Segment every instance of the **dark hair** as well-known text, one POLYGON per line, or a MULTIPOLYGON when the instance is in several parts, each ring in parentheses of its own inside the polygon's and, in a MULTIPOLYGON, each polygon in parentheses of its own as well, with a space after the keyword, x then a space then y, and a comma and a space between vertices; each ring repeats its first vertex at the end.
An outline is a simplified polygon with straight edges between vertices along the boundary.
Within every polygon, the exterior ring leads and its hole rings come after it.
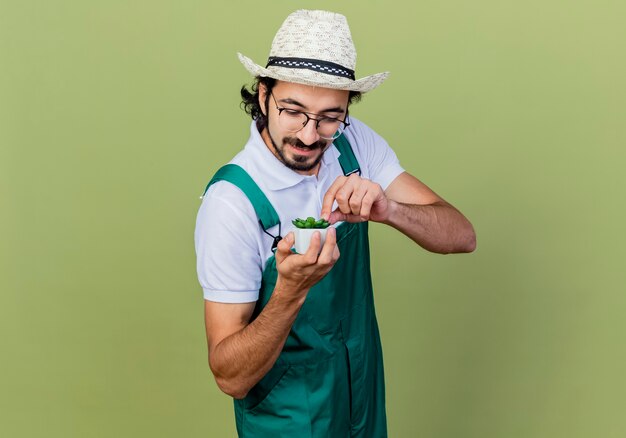
MULTIPOLYGON (((265 77, 257 76, 249 89, 244 85, 241 89, 241 95, 242 99, 241 108, 255 120, 258 131, 260 132, 267 126, 267 118, 261 110, 259 102, 259 85, 262 84, 266 87, 267 91, 265 101, 265 106, 267 109, 271 92, 277 81, 276 79, 265 77)), ((362 93, 357 91, 350 91, 349 94, 348 106, 352 104, 360 101, 362 97, 362 93)))

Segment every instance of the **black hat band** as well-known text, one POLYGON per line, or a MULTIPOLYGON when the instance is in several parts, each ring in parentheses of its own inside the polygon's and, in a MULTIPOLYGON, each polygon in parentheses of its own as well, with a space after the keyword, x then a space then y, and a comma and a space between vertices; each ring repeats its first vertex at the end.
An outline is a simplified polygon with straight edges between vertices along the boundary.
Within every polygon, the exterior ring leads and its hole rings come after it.
POLYGON ((313 59, 286 57, 269 57, 266 67, 273 66, 277 66, 289 68, 306 69, 322 72, 323 73, 355 80, 355 72, 340 65, 335 63, 313 59))

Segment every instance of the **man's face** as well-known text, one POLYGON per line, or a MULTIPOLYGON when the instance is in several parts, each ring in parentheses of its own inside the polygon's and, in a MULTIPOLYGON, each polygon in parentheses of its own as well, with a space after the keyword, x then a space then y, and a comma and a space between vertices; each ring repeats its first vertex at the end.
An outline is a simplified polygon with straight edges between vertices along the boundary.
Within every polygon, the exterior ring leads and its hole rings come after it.
POLYGON ((266 100, 267 93, 264 88, 260 89, 260 99, 262 107, 268 118, 268 126, 261 134, 266 144, 278 159, 289 168, 299 173, 306 174, 316 174, 324 152, 330 145, 332 141, 320 137, 314 120, 310 120, 305 127, 295 133, 284 129, 279 120, 279 111, 276 107, 307 112, 313 119, 321 116, 341 119, 345 119, 348 103, 349 91, 316 87, 280 81, 277 81, 271 92, 271 96, 266 100))

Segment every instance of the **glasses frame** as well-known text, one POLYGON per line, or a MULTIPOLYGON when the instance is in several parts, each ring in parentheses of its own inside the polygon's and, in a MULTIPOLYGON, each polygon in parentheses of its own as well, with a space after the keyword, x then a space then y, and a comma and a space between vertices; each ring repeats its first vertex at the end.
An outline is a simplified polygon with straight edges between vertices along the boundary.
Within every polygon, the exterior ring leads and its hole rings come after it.
POLYGON ((346 110, 346 117, 342 120, 337 118, 321 116, 320 114, 312 113, 294 109, 282 107, 279 107, 274 95, 273 96, 273 92, 269 92, 273 100, 274 100, 275 106, 279 113, 279 120, 281 115, 283 111, 287 110, 291 112, 303 114, 306 118, 306 122, 303 123, 302 127, 294 131, 289 132, 298 132, 305 128, 311 120, 315 121, 316 130, 320 138, 327 140, 334 140, 338 138, 341 134, 350 124, 348 121, 348 113, 346 110), (331 119, 340 122, 339 129, 335 133, 333 137, 325 137, 320 134, 319 129, 319 123, 324 119, 331 119), (320 119, 314 118, 309 115, 313 115, 319 117, 323 117, 320 119))

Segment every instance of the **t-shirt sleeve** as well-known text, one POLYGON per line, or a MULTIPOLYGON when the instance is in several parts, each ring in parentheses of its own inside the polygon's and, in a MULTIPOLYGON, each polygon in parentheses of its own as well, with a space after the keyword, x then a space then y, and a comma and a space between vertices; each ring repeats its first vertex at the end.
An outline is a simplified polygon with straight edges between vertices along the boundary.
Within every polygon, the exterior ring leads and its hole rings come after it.
POLYGON ((211 186, 204 197, 197 216, 195 235, 195 242, 198 278, 203 290, 204 299, 224 303, 243 303, 256 301, 258 298, 262 275, 262 268, 258 242, 258 233, 259 225, 256 221, 256 214, 250 202, 238 188, 227 182, 218 182, 211 186))
POLYGON ((356 145, 355 152, 361 166, 366 166, 368 178, 377 183, 385 190, 397 176, 404 172, 395 153, 386 141, 380 135, 363 123, 356 119, 352 119, 352 123, 354 127, 352 134, 353 138, 349 138, 350 143, 356 145))

